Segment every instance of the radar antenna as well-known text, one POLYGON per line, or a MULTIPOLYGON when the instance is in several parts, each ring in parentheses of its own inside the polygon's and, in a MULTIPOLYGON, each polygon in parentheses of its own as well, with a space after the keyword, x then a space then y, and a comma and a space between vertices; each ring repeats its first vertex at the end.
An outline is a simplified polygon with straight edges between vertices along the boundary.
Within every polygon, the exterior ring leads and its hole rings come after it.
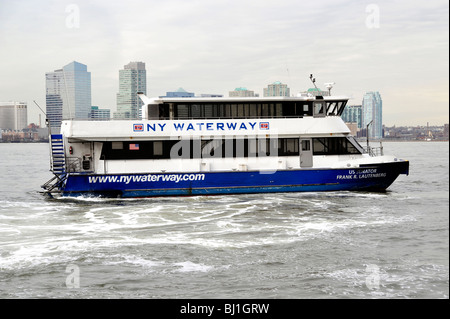
POLYGON ((332 89, 334 84, 337 84, 334 82, 330 82, 328 83, 324 83, 325 87, 328 89, 329 95, 330 97, 331 95, 331 89, 332 89))

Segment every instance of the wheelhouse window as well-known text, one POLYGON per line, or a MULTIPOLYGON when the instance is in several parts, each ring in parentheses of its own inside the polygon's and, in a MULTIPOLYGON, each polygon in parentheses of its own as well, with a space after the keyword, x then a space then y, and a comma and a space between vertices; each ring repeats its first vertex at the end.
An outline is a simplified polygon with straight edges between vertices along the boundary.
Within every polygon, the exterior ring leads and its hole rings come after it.
POLYGON ((319 101, 321 102, 314 102, 314 116, 325 116, 325 102, 323 101, 319 101))

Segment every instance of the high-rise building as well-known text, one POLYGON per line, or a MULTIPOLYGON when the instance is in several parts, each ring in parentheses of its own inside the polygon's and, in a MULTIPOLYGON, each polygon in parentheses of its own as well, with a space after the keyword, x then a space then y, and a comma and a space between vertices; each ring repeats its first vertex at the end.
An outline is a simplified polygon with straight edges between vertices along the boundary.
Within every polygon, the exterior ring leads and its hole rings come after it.
POLYGON ((382 100, 379 92, 367 92, 364 96, 362 102, 362 114, 363 122, 362 120, 363 129, 366 129, 368 124, 368 136, 372 138, 376 138, 378 139, 383 137, 382 111, 382 100))
POLYGON ((268 85, 268 87, 263 89, 264 91, 264 97, 277 96, 290 96, 290 90, 287 84, 282 84, 281 82, 277 81, 273 83, 268 85))
POLYGON ((347 105, 344 110, 341 116, 344 122, 349 123, 356 123, 358 129, 362 129, 363 128, 362 123, 362 105, 347 105))
POLYGON ((254 93, 254 91, 250 90, 246 89, 248 88, 238 87, 240 88, 237 88, 233 91, 229 91, 229 97, 256 97, 260 95, 254 93))
POLYGON ((27 102, 22 102, 13 101, 9 102, 0 102, 0 129, 7 130, 11 130, 18 131, 22 130, 27 127, 27 102))
POLYGON ((93 106, 92 105, 91 110, 90 118, 94 120, 110 120, 110 110, 108 109, 101 109, 97 106, 93 106))
POLYGON ((49 124, 52 128, 60 129, 62 119, 88 119, 91 111, 91 73, 87 71, 87 66, 78 62, 74 61, 55 71, 46 73, 46 111, 49 124))
POLYGON ((137 94, 139 92, 146 94, 146 74, 145 63, 141 62, 131 62, 123 67, 125 68, 119 71, 119 93, 117 93, 117 110, 114 114, 114 119, 125 119, 140 118, 141 114, 141 109, 142 103, 137 94))

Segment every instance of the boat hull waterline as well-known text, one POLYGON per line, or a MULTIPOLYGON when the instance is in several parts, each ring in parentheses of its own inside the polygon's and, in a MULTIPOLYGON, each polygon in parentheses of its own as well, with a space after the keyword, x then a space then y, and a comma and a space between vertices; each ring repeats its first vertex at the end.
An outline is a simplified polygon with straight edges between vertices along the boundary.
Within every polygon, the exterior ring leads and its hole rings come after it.
POLYGON ((341 169, 307 169, 268 171, 203 172, 184 173, 118 174, 114 175, 102 174, 70 174, 66 176, 65 183, 60 192, 61 196, 93 196, 126 198, 131 197, 180 196, 259 193, 294 192, 352 191, 370 191, 383 192, 391 185, 400 174, 409 174, 409 161, 399 160, 395 162, 364 165, 355 168, 341 169))

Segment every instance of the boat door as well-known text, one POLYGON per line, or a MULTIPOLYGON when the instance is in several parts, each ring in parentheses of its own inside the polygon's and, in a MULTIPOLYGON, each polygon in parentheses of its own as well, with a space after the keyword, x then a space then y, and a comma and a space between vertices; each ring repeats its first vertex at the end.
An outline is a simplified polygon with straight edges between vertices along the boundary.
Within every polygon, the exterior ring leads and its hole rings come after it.
POLYGON ((312 167, 313 165, 312 141, 312 139, 300 139, 300 167, 312 167))
POLYGON ((93 157, 94 151, 94 143, 92 142, 85 142, 83 143, 82 144, 82 159, 81 157, 82 163, 82 169, 85 171, 94 171, 94 160, 93 162, 94 156, 93 157))

